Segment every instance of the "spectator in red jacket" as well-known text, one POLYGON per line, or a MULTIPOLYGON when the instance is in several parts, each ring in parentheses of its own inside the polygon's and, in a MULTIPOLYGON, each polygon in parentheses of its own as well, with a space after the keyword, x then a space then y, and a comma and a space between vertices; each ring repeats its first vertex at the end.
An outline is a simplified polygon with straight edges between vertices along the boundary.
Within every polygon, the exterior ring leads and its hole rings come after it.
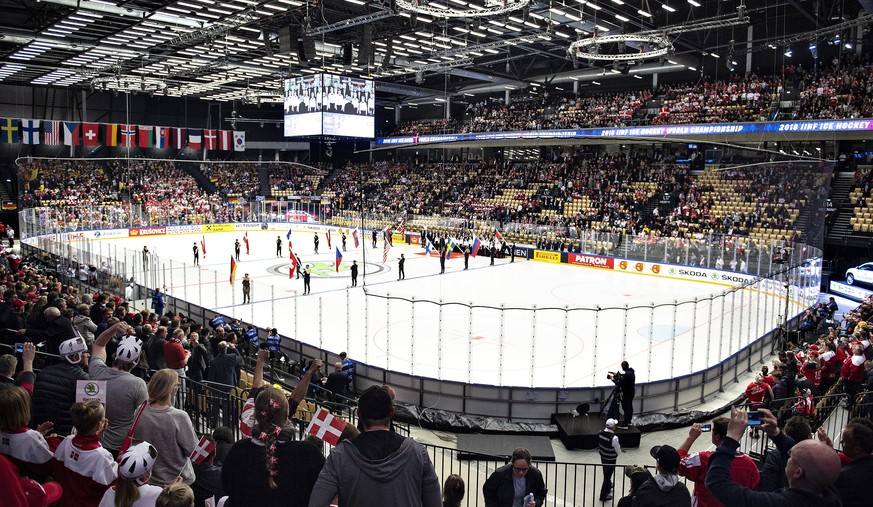
MULTIPOLYGON (((690 448, 701 434, 701 424, 695 423, 691 427, 687 438, 677 450, 681 459, 679 470, 679 474, 694 482, 694 491, 691 504, 701 507, 707 507, 722 506, 723 504, 714 498, 705 486, 706 475, 711 451, 705 451, 697 453, 689 453, 690 448)), ((758 468, 754 461, 746 455, 738 451, 731 463, 731 481, 752 490, 757 490, 760 480, 758 468)), ((711 441, 714 446, 720 446, 727 432, 729 419, 725 417, 719 417, 712 421, 711 441)))
POLYGON ((847 408, 850 410, 854 409, 855 399, 862 387, 865 373, 864 363, 866 359, 863 345, 856 344, 852 346, 853 355, 846 358, 841 368, 840 375, 844 380, 844 390, 847 395, 847 408))
POLYGON ((826 342, 821 345, 820 351, 819 362, 821 373, 820 393, 825 396, 836 381, 838 362, 838 358, 833 346, 830 342, 826 342))

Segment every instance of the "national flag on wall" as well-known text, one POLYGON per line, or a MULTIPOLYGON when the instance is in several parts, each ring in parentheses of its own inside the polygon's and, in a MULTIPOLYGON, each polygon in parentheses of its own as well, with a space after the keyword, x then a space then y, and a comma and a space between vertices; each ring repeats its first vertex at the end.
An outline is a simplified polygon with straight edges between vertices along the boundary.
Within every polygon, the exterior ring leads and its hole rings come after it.
POLYGON ((107 124, 105 128, 105 142, 106 146, 114 147, 119 145, 120 139, 120 129, 118 124, 107 124))
POLYGON ((156 126, 154 127, 155 135, 155 148, 165 148, 169 147, 170 140, 169 137, 169 128, 156 126))
POLYGON ((471 253, 474 258, 476 257, 479 250, 481 246, 481 243, 478 237, 474 235, 474 240, 472 246, 471 253))
POLYGON ((200 464, 215 450, 216 446, 215 442, 209 441, 205 436, 201 438, 196 447, 189 457, 193 464, 200 464))
POLYGON ((0 137, 2 137, 2 143, 9 144, 18 144, 19 124, 19 119, 3 118, 0 122, 0 137))
POLYGON ((204 148, 207 150, 215 150, 217 146, 217 131, 213 129, 205 129, 203 134, 204 140, 204 148))
POLYGON ((233 141, 234 151, 240 152, 245 151, 245 131, 233 131, 233 141))
POLYGON ((289 279, 293 279, 297 268, 298 262, 299 262, 294 253, 290 251, 290 246, 289 249, 289 254, 290 252, 289 258, 290 262, 289 279))
POLYGON ((456 245, 453 238, 449 236, 446 246, 446 260, 450 259, 453 251, 456 245))
POLYGON ((354 243, 355 248, 358 248, 359 246, 358 231, 356 227, 352 232, 352 235, 354 243))
POLYGON ((342 255, 337 246, 336 249, 335 266, 335 270, 338 274, 340 264, 341 264, 343 256, 342 255))
POLYGON ((83 144, 86 146, 95 146, 99 145, 99 125, 95 123, 83 123, 83 144))
POLYGON ((201 248, 204 258, 206 257, 205 238, 205 234, 201 239, 201 248))
POLYGON ((234 285, 235 277, 237 266, 237 265, 232 255, 231 257, 230 272, 230 280, 229 280, 231 285, 234 285))
POLYGON ((232 145, 231 136, 231 131, 225 130, 217 130, 218 142, 218 149, 222 151, 229 151, 233 149, 232 145))
POLYGON ((248 236, 248 234, 247 231, 244 235, 243 241, 244 241, 246 248, 246 255, 249 255, 250 251, 249 241, 248 236))
POLYGON ((321 408, 313 417, 306 430, 306 434, 315 436, 323 440, 333 446, 337 445, 346 425, 346 422, 332 414, 326 408, 321 408))
POLYGON ((198 150, 202 148, 203 134, 201 129, 190 129, 188 132, 188 144, 191 149, 198 150))
POLYGON ((21 121, 22 144, 27 144, 34 145, 40 143, 39 133, 40 125, 40 120, 32 120, 28 119, 21 121))
POLYGON ((127 125, 123 124, 120 126, 121 140, 121 146, 125 147, 136 146, 136 125, 127 125))
POLYGON ((331 248, 331 240, 330 229, 326 230, 325 235, 328 249, 329 248, 331 248))
POLYGON ((154 129, 150 126, 138 126, 138 146, 141 148, 150 148, 154 146, 154 129))
POLYGON ((61 130, 59 121, 46 121, 44 127, 44 143, 50 145, 56 145, 60 144, 60 136, 61 130))
POLYGON ((185 147, 187 143, 186 133, 186 129, 182 128, 171 128, 171 138, 172 136, 171 146, 176 149, 181 149, 185 147))
POLYGON ((78 146, 80 143, 81 134, 80 136, 81 125, 77 122, 63 122, 63 134, 64 140, 63 144, 69 146, 78 146))

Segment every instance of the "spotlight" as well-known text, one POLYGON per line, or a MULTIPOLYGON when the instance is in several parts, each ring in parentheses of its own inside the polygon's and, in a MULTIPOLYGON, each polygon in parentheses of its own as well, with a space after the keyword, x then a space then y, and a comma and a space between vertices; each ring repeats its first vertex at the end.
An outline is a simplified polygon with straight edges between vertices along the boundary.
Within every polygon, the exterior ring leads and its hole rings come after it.
POLYGON ((789 57, 789 58, 792 57, 793 53, 791 49, 789 49, 784 52, 784 56, 789 57))

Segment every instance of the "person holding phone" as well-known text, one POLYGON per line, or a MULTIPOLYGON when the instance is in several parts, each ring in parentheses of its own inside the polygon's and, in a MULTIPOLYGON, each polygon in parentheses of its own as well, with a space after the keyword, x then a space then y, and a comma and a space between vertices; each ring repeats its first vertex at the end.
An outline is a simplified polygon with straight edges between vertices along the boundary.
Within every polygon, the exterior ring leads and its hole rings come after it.
MULTIPOLYGON (((774 400, 772 388, 764 380, 762 373, 757 373, 753 381, 747 387, 745 391, 751 411, 756 411, 765 406, 765 400, 774 400)), ((758 428, 754 427, 752 433, 752 438, 759 438, 758 428)))
MULTIPOLYGON (((691 453, 690 449, 703 431, 703 425, 696 423, 691 426, 688 436, 677 450, 680 457, 679 475, 691 480, 695 485, 692 497, 692 504, 701 507, 720 506, 724 505, 712 496, 705 484, 709 462, 712 452, 706 451, 691 453)), ((760 482, 760 475, 756 464, 750 457, 738 451, 730 466, 730 479, 735 483, 756 491, 760 482)), ((718 417, 712 421, 711 425, 707 425, 711 431, 711 443, 717 447, 721 445, 727 433, 729 419, 725 417, 718 417)))

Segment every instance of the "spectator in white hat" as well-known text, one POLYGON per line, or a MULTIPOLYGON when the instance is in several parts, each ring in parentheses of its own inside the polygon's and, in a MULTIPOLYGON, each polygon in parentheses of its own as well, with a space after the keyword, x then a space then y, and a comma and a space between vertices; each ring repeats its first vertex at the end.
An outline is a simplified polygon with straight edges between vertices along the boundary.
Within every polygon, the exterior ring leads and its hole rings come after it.
POLYGON ((606 427, 598 435, 598 443, 601 462, 604 465, 603 470, 603 480, 599 498, 602 503, 611 500, 613 496, 612 492, 613 488, 612 479, 618 455, 621 451, 619 440, 614 431, 618 423, 617 419, 609 418, 606 422, 606 427))

